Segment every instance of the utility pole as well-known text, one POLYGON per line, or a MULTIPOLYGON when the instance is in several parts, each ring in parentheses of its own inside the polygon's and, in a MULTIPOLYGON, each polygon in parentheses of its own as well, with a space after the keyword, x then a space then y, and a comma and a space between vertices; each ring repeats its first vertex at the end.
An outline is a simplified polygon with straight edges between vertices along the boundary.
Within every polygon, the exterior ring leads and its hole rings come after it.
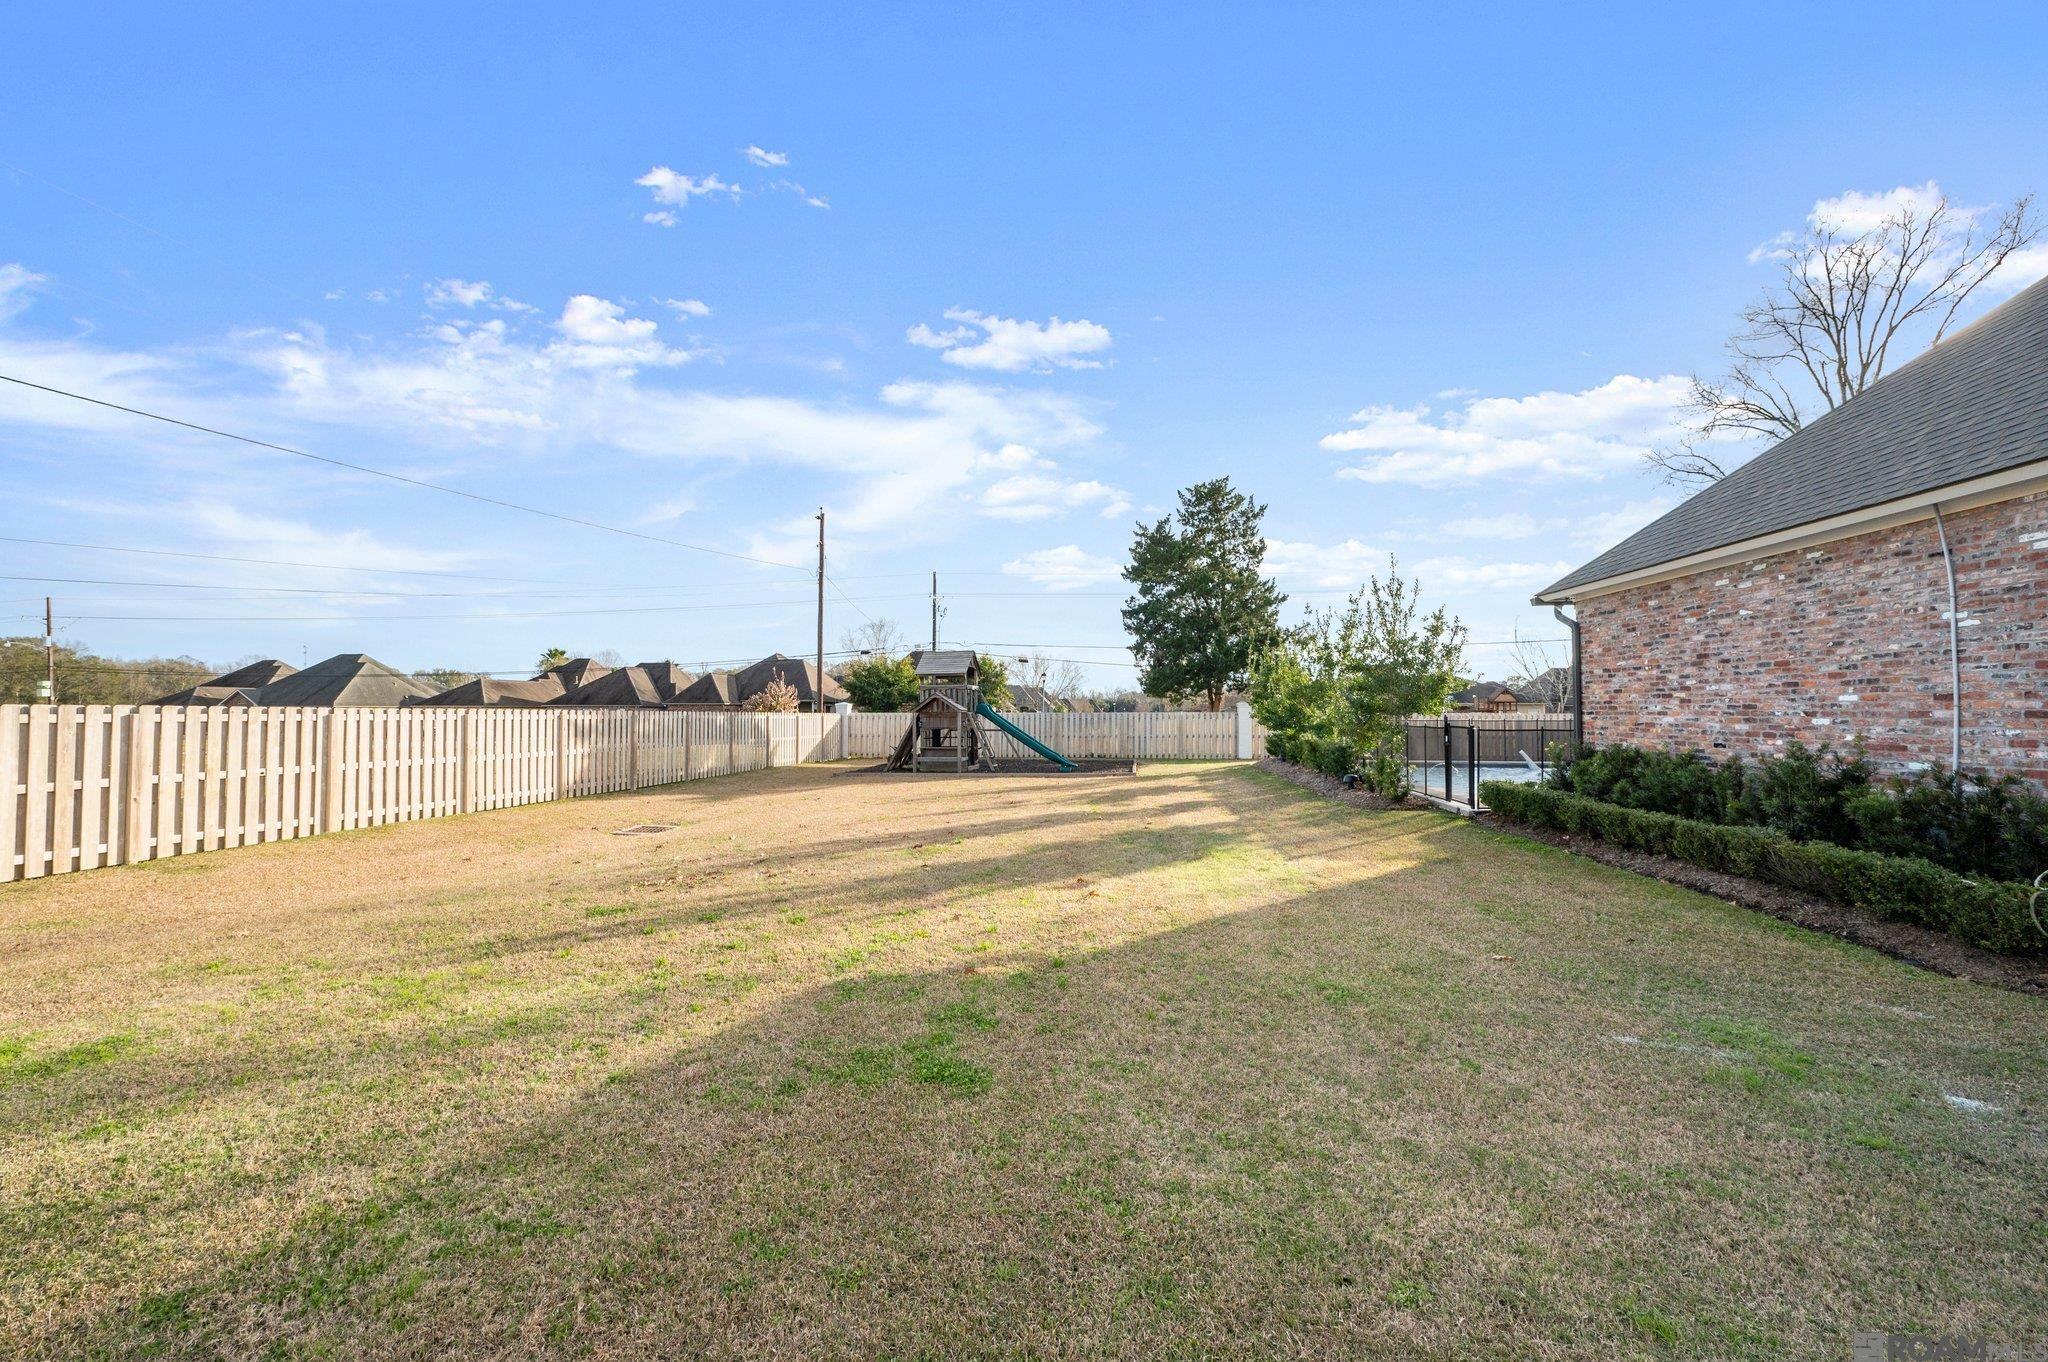
POLYGON ((939 624, 941 612, 938 589, 938 576, 935 569, 931 575, 931 648, 935 653, 939 648, 939 624))
POLYGON ((816 518, 819 526, 818 542, 817 608, 815 646, 816 652, 816 671, 814 697, 814 713, 824 713, 823 684, 825 678, 824 661, 824 643, 825 625, 824 621, 826 580, 825 573, 825 509, 821 506, 816 518))
POLYGON ((54 651, 53 614, 51 597, 45 596, 45 632, 44 639, 46 662, 45 698, 47 703, 53 704, 57 703, 56 677, 56 667, 54 651))

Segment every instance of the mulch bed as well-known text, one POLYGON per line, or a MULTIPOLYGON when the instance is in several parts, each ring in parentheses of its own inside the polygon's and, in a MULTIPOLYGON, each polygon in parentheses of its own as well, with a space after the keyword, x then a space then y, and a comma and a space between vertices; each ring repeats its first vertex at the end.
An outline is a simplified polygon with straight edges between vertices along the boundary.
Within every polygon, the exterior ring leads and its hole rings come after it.
MULTIPOLYGON (((1133 775, 1137 763, 1127 759, 1075 759, 1070 759, 1079 769, 1073 772, 1063 771, 1051 763, 1040 759, 1022 759, 992 762, 993 772, 972 768, 963 773, 945 772, 920 772, 915 774, 965 774, 972 775, 993 774, 1011 776, 1034 776, 1133 775)), ((891 774, 885 762, 873 766, 860 768, 855 774, 891 774)), ((895 774, 913 774, 907 771, 895 774)))
POLYGON ((1838 905, 1777 886, 1695 866, 1675 858, 1621 848, 1602 841, 1528 826, 1486 812, 1476 820, 1487 826, 1555 846, 1603 864, 1641 874, 1874 949, 1895 958, 1952 977, 2038 995, 2048 994, 2048 959, 2004 956, 1960 942, 1939 931, 1886 919, 1860 909, 1838 905))

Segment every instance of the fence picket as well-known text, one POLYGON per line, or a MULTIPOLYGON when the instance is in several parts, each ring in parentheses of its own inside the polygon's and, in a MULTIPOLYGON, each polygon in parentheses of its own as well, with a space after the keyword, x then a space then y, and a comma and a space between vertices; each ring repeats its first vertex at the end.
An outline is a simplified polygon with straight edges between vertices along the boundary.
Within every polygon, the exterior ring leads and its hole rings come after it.
MULTIPOLYGON (((237 846, 660 785, 840 758, 880 758, 892 749, 909 720, 902 714, 751 714, 720 711, 363 709, 64 706, 0 706, 0 882, 237 846)), ((1235 755, 1235 714, 1009 714, 1020 729, 1072 757, 1221 758, 1235 755)), ((1001 760, 1032 755, 1008 734, 990 732, 990 750, 1001 760)))

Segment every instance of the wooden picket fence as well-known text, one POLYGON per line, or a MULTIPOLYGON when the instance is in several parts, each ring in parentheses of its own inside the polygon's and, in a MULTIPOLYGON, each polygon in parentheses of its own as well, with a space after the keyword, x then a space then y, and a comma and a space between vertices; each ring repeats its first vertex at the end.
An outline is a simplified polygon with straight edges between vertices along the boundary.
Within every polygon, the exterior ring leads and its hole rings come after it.
MULTIPOLYGON (((1063 713, 1005 712, 1002 716, 1036 739, 1067 756, 1080 759, 1126 759, 1149 760, 1233 759, 1252 755, 1256 749, 1248 714, 1230 710, 1219 712, 1135 712, 1063 713)), ((909 715, 861 713, 848 716, 847 756, 884 758, 897 745, 909 722, 909 715)), ((1032 758, 1036 756, 1013 738, 985 724, 992 756, 999 760, 1032 758)))
MULTIPOLYGON (((617 709, 355 708, 0 705, 0 882, 382 825, 655 786, 802 763, 888 754, 909 720, 903 714, 761 714, 617 709)), ((1160 760, 1251 755, 1249 714, 1228 713, 1011 714, 1004 717, 1069 756, 1160 760)), ((1000 757, 1029 755, 1021 745, 998 733, 991 749, 1000 757)))
POLYGON ((593 709, 533 709, 64 706, 0 706, 0 882, 353 829, 646 787, 841 757, 844 716, 593 709))

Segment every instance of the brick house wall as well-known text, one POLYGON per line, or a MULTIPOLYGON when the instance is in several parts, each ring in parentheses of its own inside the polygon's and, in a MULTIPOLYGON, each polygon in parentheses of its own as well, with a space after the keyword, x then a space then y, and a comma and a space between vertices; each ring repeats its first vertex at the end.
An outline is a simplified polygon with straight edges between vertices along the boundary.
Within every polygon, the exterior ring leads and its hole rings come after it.
MULTIPOLYGON (((1936 525, 1930 519, 1579 601, 1588 742, 1699 749, 1713 756, 1775 754, 1791 739, 1841 748, 1860 738, 1872 760, 1893 770, 1948 760, 1952 719, 1946 589, 1936 525)), ((1956 564, 1962 677, 1964 769, 2017 774, 2048 790, 2048 492, 1949 515, 1948 533, 1956 564)))

